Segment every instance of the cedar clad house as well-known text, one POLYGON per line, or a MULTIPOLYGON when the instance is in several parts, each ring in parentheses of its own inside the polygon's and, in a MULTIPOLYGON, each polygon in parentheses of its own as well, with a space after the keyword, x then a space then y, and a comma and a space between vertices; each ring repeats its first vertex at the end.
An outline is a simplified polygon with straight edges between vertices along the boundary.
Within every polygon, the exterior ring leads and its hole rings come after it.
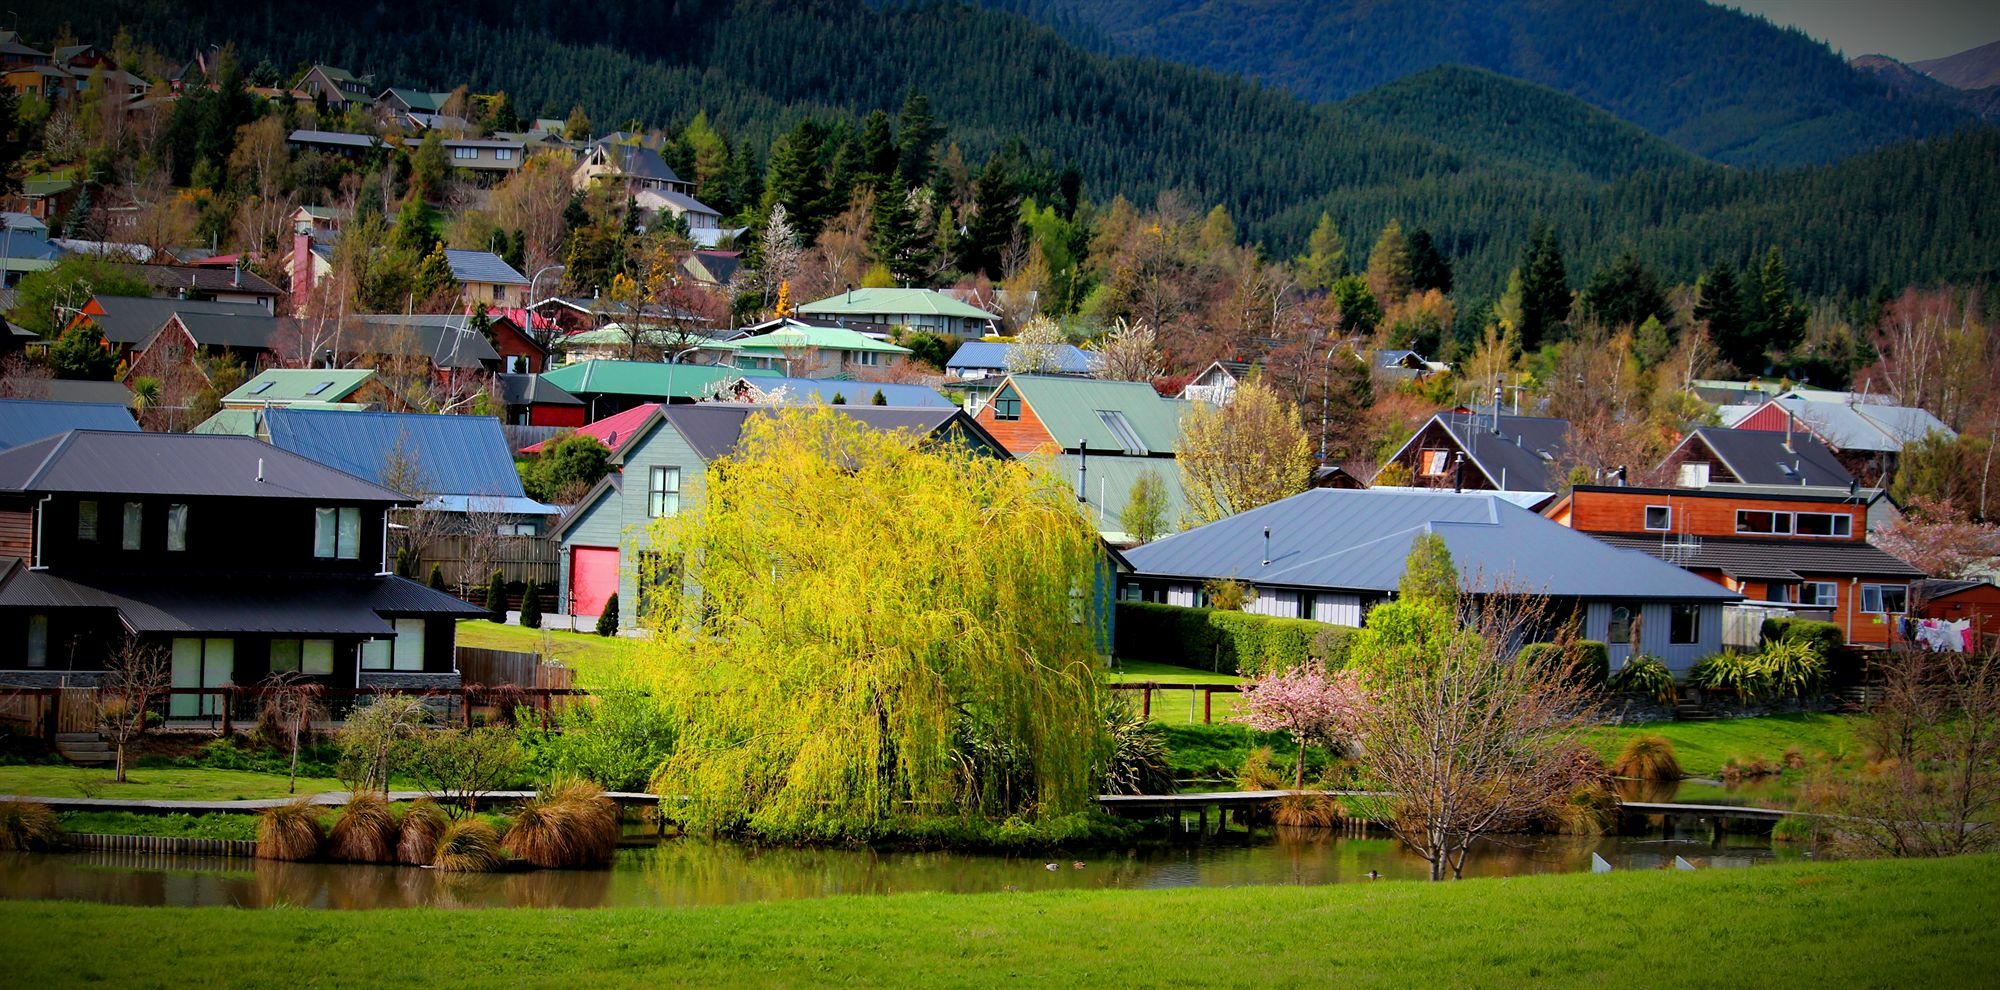
POLYGON ((1579 486, 1547 510, 1549 518, 1615 546, 1641 551, 1682 567, 1754 601, 1789 606, 1801 616, 1828 619, 1842 628, 1850 644, 1881 647, 1891 643, 1897 620, 1910 610, 1911 582, 1924 577, 1920 570, 1865 542, 1867 506, 1856 499, 1824 494, 1792 495, 1736 491, 1579 486))
POLYGON ((1392 456, 1387 463, 1403 465, 1413 486, 1485 491, 1553 493, 1565 482, 1558 468, 1567 451, 1570 423, 1561 419, 1462 411, 1439 412, 1392 456))
MULTIPOLYGON (((384 556, 387 509, 408 500, 378 485, 246 437, 77 430, 0 452, 0 662, 0 683, 16 686, 91 686, 99 679, 107 652, 128 633, 169 652, 174 689, 255 685, 274 671, 298 671, 332 688, 391 687, 422 689, 457 686, 454 620, 483 613, 451 597, 387 573, 384 556)), ((206 718, 220 715, 220 696, 189 693, 171 697, 169 717, 206 718)))

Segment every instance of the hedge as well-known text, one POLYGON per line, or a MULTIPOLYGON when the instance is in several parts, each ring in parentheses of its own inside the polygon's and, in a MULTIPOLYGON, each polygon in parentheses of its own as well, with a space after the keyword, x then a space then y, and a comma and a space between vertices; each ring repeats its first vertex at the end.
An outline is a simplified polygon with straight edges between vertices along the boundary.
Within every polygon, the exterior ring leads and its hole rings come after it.
POLYGON ((1243 612, 1135 602, 1117 602, 1115 648, 1120 657, 1252 676, 1269 671, 1283 671, 1314 662, 1333 670, 1345 665, 1352 629, 1309 620, 1268 617, 1243 612))
MULTIPOLYGON (((1579 653, 1577 662, 1584 672, 1586 681, 1590 686, 1601 687, 1607 684, 1609 679, 1609 656, 1607 644, 1599 641, 1581 640, 1576 643, 1579 653)), ((1552 643, 1530 643, 1523 646, 1518 654, 1518 659, 1527 662, 1535 662, 1547 655, 1557 654, 1559 647, 1552 643)))
POLYGON ((1861 651, 1848 646, 1842 628, 1836 623, 1792 617, 1774 617, 1765 619, 1760 628, 1760 639, 1766 642, 1776 642, 1784 639, 1803 640, 1815 646, 1826 662, 1831 687, 1838 688, 1862 682, 1866 664, 1861 651))

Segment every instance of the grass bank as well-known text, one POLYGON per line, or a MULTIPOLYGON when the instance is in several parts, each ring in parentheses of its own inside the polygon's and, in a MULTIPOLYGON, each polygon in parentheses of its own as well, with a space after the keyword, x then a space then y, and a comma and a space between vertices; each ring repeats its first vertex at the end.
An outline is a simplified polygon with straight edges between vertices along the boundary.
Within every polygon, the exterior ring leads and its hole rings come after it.
MULTIPOLYGON (((0 765, 0 794, 140 800, 236 800, 287 797, 288 778, 284 775, 242 770, 128 767, 128 782, 115 783, 113 770, 62 765, 0 765)), ((301 776, 297 782, 297 794, 302 795, 345 789, 339 782, 330 778, 301 776)))
POLYGON ((600 637, 588 632, 577 633, 562 629, 533 629, 481 620, 461 620, 457 626, 457 645, 477 648, 540 653, 545 657, 557 659, 576 671, 577 685, 583 688, 603 686, 613 677, 621 660, 631 654, 636 641, 617 637, 600 637))
POLYGON ((1742 760, 1757 757, 1776 762, 1793 746, 1815 763, 1820 753, 1839 761, 1859 753, 1862 747, 1858 733, 1867 721, 1867 715, 1795 714, 1696 722, 1647 722, 1607 728, 1593 736, 1593 745, 1608 762, 1614 760, 1629 739, 1637 735, 1660 735, 1671 741, 1682 770, 1693 777, 1715 777, 1730 758, 1742 760))
POLYGON ((208 814, 200 815, 178 814, 154 815, 123 812, 70 812, 58 814, 58 820, 64 832, 76 833, 243 840, 256 840, 259 819, 256 815, 238 814, 208 814))
POLYGON ((447 987, 869 986, 1483 986, 1970 986, 1989 979, 1995 946, 1988 919, 2000 908, 2000 858, 1923 862, 1808 863, 1726 871, 1548 875, 1434 885, 1410 882, 1307 887, 843 898, 690 909, 308 911, 126 908, 63 902, 0 903, 0 930, 35 934, 4 943, 10 981, 25 986, 114 985, 125 988, 179 986, 194 978, 216 987, 265 986, 307 973, 316 986, 447 987))

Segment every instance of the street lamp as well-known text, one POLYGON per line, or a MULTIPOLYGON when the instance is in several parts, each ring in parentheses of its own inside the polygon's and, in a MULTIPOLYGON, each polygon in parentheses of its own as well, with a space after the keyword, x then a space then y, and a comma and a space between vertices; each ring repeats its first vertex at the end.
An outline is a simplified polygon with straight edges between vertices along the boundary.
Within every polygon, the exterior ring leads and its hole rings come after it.
POLYGON ((1320 441, 1318 459, 1321 465, 1325 464, 1328 454, 1327 442, 1328 438, 1328 428, 1330 380, 1330 362, 1331 358, 1340 345, 1336 342, 1328 348, 1322 360, 1323 375, 1322 388, 1322 400, 1320 441))
MULTIPOLYGON (((565 271, 567 266, 559 264, 551 264, 540 269, 531 276, 529 293, 525 308, 530 331, 532 334, 534 315, 532 309, 536 299, 536 286, 540 277, 551 271, 565 271)), ((549 341, 543 341, 545 346, 549 341)))

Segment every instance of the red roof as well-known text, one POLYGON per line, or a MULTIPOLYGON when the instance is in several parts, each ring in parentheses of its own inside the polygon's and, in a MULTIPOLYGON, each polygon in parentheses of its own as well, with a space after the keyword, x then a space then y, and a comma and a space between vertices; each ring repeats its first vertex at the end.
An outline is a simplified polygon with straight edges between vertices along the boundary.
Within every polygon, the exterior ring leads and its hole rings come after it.
MULTIPOLYGON (((615 453, 629 440, 638 428, 658 407, 658 403, 647 403, 577 428, 574 433, 593 437, 602 442, 615 453)), ((539 454, 545 446, 561 438, 552 438, 521 449, 521 453, 539 454)))

